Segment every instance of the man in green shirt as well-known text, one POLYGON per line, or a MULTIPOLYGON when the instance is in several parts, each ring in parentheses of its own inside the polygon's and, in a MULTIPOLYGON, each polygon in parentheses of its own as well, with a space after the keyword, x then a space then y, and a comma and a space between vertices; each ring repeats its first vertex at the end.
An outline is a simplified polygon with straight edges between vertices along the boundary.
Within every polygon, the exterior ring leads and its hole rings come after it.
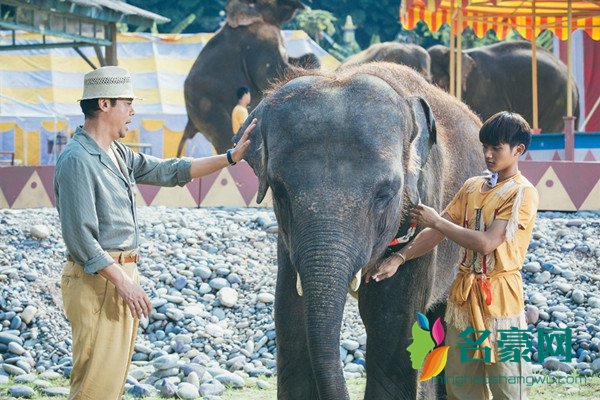
POLYGON ((129 72, 123 68, 110 66, 98 69, 85 75, 81 107, 86 119, 61 154, 56 164, 54 184, 56 205, 68 254, 61 281, 61 286, 65 311, 72 328, 73 367, 71 374, 71 391, 69 399, 94 399, 119 400, 122 393, 132 355, 139 318, 147 317, 152 308, 149 299, 139 284, 139 276, 137 271, 139 234, 135 200, 135 184, 140 183, 163 186, 183 186, 193 179, 207 175, 242 159, 249 145, 248 135, 256 125, 256 120, 251 123, 236 146, 225 154, 199 159, 184 158, 163 160, 147 155, 136 153, 116 140, 126 136, 128 124, 135 113, 132 104, 134 96, 129 72))

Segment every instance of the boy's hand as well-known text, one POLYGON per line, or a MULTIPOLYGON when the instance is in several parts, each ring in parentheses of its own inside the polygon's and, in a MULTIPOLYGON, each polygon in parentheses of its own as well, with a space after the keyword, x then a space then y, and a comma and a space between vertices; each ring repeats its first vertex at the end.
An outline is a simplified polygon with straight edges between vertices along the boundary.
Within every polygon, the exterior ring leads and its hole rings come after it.
POLYGON ((419 226, 432 228, 434 228, 441 217, 436 210, 423 204, 419 204, 413 208, 410 212, 411 218, 415 220, 419 226))
POLYGON ((376 272, 371 275, 372 276, 367 275, 365 279, 366 283, 367 283, 372 279, 378 282, 384 279, 386 279, 394 275, 399 267, 405 262, 400 256, 394 254, 389 257, 381 262, 381 264, 377 267, 376 272))

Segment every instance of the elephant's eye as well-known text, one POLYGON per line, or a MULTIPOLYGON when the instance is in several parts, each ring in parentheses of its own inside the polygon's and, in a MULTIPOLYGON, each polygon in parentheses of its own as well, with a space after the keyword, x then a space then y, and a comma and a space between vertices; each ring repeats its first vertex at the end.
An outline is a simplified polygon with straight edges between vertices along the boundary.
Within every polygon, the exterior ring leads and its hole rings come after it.
POLYGON ((397 186, 392 184, 386 184, 377 191, 374 200, 375 207, 380 210, 385 208, 389 203, 398 193, 397 186))

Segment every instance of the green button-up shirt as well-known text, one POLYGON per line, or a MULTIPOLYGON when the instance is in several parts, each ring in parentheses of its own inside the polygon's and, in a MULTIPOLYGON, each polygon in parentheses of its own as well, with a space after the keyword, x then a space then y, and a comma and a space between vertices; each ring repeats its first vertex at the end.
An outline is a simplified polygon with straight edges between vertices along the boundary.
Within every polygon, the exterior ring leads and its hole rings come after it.
POLYGON ((115 262, 107 252, 134 250, 138 248, 139 238, 135 197, 135 184, 139 183, 162 186, 183 186, 191 180, 190 171, 191 159, 170 159, 164 160, 151 156, 134 152, 126 146, 118 142, 112 143, 121 171, 119 171, 109 156, 80 126, 71 141, 65 147, 56 163, 54 180, 55 202, 59 215, 64 240, 69 254, 75 262, 83 266, 86 273, 91 274, 115 262))

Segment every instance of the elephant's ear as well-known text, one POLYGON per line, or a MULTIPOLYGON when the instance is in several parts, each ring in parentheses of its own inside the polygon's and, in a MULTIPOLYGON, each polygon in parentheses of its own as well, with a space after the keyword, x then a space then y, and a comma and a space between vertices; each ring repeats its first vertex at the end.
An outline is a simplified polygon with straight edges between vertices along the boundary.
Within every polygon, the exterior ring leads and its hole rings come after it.
POLYGON ((408 97, 408 103, 412 110, 414 118, 414 128, 410 140, 409 158, 405 186, 409 199, 413 205, 419 204, 420 198, 418 187, 418 182, 421 175, 421 171, 427 160, 431 148, 437 140, 437 133, 435 120, 430 107, 426 100, 420 97, 408 97))
POLYGON ((467 81, 469 76, 473 70, 476 66, 476 62, 472 57, 467 54, 463 53, 462 58, 462 63, 461 67, 462 71, 462 82, 461 82, 463 97, 467 90, 467 81))
POLYGON ((234 145, 240 139, 246 129, 255 117, 257 120, 257 125, 248 137, 251 142, 250 146, 246 152, 244 158, 252 168, 259 181, 259 185, 257 197, 257 203, 261 203, 265 196, 269 186, 267 179, 267 175, 268 153, 266 143, 266 137, 262 128, 264 124, 263 115, 264 105, 262 101, 250 114, 246 119, 233 139, 234 145))
POLYGON ((229 0, 226 6, 227 20, 227 24, 233 28, 240 26, 246 26, 256 22, 263 22, 263 18, 260 12, 256 7, 254 3, 242 0, 229 0))

